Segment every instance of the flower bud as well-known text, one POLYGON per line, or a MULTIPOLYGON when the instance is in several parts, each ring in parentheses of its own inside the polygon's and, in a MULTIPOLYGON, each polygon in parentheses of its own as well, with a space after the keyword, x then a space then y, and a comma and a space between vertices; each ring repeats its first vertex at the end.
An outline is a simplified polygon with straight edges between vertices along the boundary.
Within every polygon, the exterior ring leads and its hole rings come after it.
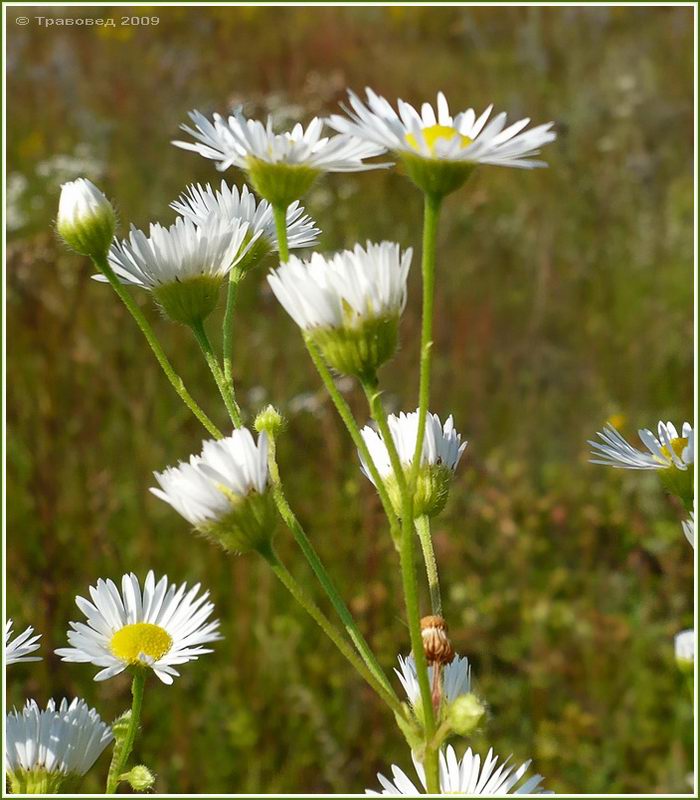
POLYGON ((447 633, 447 624, 442 617, 435 615, 430 615, 422 618, 420 623, 422 640, 426 659, 429 665, 450 663, 454 657, 454 652, 447 633))
POLYGON ((116 226, 116 215, 113 207, 103 193, 90 181, 83 178, 62 185, 56 226, 59 234, 67 245, 80 254, 102 260, 106 255, 112 242, 116 226))
POLYGON ((259 412, 254 421, 254 428, 259 433, 266 432, 272 438, 276 437, 284 428, 286 424, 286 419, 271 405, 269 405, 259 412))
POLYGON ((484 715, 486 710, 484 705, 478 697, 472 693, 468 693, 457 697, 453 702, 448 705, 446 718, 448 723, 455 734, 466 737, 472 735, 479 725, 484 715))
POLYGON ((120 781, 128 782, 133 790, 139 792, 144 792, 150 789, 155 782, 155 776, 145 765, 138 765, 133 767, 130 771, 119 776, 120 781))

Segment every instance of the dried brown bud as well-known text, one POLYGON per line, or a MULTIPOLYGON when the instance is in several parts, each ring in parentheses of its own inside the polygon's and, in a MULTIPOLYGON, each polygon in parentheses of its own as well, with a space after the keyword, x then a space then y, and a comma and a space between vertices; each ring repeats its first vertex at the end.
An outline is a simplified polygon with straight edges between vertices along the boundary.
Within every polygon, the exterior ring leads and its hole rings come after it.
POLYGON ((430 665, 435 664, 448 664, 453 660, 454 652, 447 633, 447 625, 445 621, 441 616, 431 615, 422 618, 421 623, 421 632, 426 659, 430 665))

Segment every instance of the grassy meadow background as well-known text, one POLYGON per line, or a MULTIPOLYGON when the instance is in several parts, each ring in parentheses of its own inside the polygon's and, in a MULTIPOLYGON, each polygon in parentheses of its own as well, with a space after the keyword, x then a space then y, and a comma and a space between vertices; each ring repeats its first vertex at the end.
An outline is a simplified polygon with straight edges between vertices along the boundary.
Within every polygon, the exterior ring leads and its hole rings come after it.
MULTIPOLYGON (((272 115, 282 124, 335 110, 347 86, 420 102, 443 88, 454 108, 496 106, 537 123, 555 119, 560 139, 545 152, 550 169, 531 172, 486 167, 447 201, 440 231, 432 411, 449 414, 470 443, 446 510, 433 527, 454 646, 471 659, 478 689, 490 704, 490 720, 474 744, 533 762, 555 792, 685 792, 692 765, 692 712, 673 658, 673 634, 692 625, 692 553, 680 531, 681 510, 665 497, 653 475, 591 466, 586 441, 610 418, 629 436, 663 418, 680 422, 692 416, 692 113, 692 10, 688 8, 498 8, 481 8, 170 8, 140 7, 132 13, 160 17, 158 27, 19 27, 8 21, 7 498, 7 609, 19 628, 32 623, 42 634, 43 663, 15 666, 8 675, 8 702, 81 694, 109 720, 130 702, 125 676, 97 685, 90 665, 61 664, 52 654, 78 612, 72 599, 97 579, 148 569, 210 588, 225 637, 212 654, 186 666, 172 688, 149 681, 136 757, 157 771, 159 792, 363 792, 393 762, 411 770, 409 754, 387 713, 254 556, 230 559, 190 533, 184 520, 148 493, 153 471, 197 451, 204 433, 179 403, 128 315, 108 288, 90 280, 91 264, 63 250, 52 230, 61 183, 85 174, 118 204, 122 227, 175 220, 168 205, 190 181, 220 181, 213 163, 169 145, 192 107, 208 114, 244 102, 249 115, 272 115)), ((268 291, 262 268, 245 280, 236 324, 235 371, 248 418, 270 401, 290 418, 280 457, 293 504, 387 670, 408 647, 397 562, 374 490, 359 472, 356 454, 304 353, 297 329, 268 291)), ((324 178, 304 201, 323 231, 323 250, 386 237, 420 248, 420 196, 400 174, 395 171, 324 178)), ((189 331, 167 325, 144 292, 134 291, 189 387, 220 425, 226 425, 223 408, 189 331)), ((413 409, 417 394, 420 281, 415 259, 398 357, 380 374, 392 409, 413 409)), ((33 15, 120 17, 128 8, 26 9, 33 15)), ((309 571, 285 530, 278 544, 293 572, 310 580, 309 571)), ((356 386, 341 384, 360 421, 368 415, 356 386)), ((104 755, 84 789, 100 791, 108 758, 104 755)))

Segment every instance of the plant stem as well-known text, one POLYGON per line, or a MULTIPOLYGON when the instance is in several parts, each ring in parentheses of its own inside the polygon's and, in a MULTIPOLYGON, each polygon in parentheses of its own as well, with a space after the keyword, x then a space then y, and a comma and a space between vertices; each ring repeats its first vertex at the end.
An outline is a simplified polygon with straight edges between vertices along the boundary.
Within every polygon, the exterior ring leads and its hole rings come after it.
POLYGON ((415 519, 415 525, 418 536, 421 543, 430 593, 432 611, 434 615, 442 616, 442 604, 437 564, 434 551, 430 527, 430 521, 428 516, 424 515, 415 519))
POLYGON ((151 326, 140 309, 124 286, 119 280, 106 259, 92 259, 98 269, 107 279, 112 287, 134 319, 154 354, 160 366, 176 392, 180 398, 207 431, 217 439, 222 438, 223 435, 188 392, 181 378, 175 371, 167 357, 151 326))
POLYGON ((331 640, 346 659, 389 707, 396 714, 404 718, 406 714, 395 695, 389 693, 368 668, 336 628, 319 608, 315 602, 282 563, 271 545, 268 550, 259 550, 260 554, 268 563, 275 574, 292 596, 305 610, 331 640))
POLYGON ((413 500, 388 422, 387 417, 376 382, 363 384, 373 418, 377 424, 388 452, 393 472, 401 493, 402 500, 400 561, 407 618, 412 649, 420 692, 424 718, 425 751, 423 762, 426 776, 427 794, 439 793, 439 768, 438 753, 433 744, 435 729, 435 721, 428 667, 424 651, 420 625, 421 618, 414 558, 413 538, 414 532, 413 509, 413 500))
POLYGON ((123 774, 134 744, 139 725, 147 669, 140 667, 135 670, 132 683, 132 705, 128 728, 122 744, 117 752, 116 745, 114 755, 118 757, 115 763, 114 757, 109 769, 106 790, 106 794, 115 794, 119 781, 119 777, 123 774))
POLYGON ((432 347, 432 330, 434 310, 434 295, 437 229, 442 196, 427 194, 424 197, 424 218, 422 256, 422 274, 423 290, 422 313, 420 374, 417 438, 409 483, 412 487, 415 483, 420 465, 429 401, 432 347))
POLYGON ((388 519, 394 541, 398 541, 399 531, 397 516, 394 510, 383 479, 378 471, 364 439, 355 420, 351 410, 337 388, 329 369, 315 345, 309 338, 305 337, 306 346, 312 360, 337 410, 349 433, 353 442, 367 465, 381 501, 384 511, 388 519))
POLYGON ((273 206, 273 212, 277 237, 279 257, 281 263, 285 263, 289 258, 289 254, 287 236, 287 226, 286 222, 287 208, 282 206, 273 206))
POLYGON ((235 402, 235 395, 233 379, 232 354, 233 346, 233 321, 238 292, 238 286, 244 275, 244 270, 237 266, 230 271, 229 276, 226 305, 223 323, 223 354, 224 378, 227 386, 235 402))
POLYGON ((224 375, 219 364, 208 337, 202 320, 198 320, 197 322, 190 325, 194 335, 204 355, 211 372, 217 385, 230 417, 235 427, 239 429, 242 425, 241 413, 233 394, 232 387, 228 386, 225 380, 224 375))
POLYGON ((352 615, 343 600, 331 577, 326 570, 302 526, 290 506, 283 489, 276 457, 276 443, 274 437, 270 435, 268 460, 270 477, 273 489, 273 496, 280 515, 292 533, 344 626, 349 636, 368 667, 387 692, 398 702, 392 687, 368 644, 359 629, 352 615))

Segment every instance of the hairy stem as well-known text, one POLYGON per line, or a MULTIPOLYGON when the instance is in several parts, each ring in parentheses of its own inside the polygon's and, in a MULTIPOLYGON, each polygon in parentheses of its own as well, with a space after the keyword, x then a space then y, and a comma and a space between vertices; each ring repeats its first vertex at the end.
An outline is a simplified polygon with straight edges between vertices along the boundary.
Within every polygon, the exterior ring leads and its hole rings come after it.
POLYGON ((430 521, 428 516, 423 515, 415 519, 415 527, 421 544, 428 582, 430 594, 432 611, 434 615, 442 616, 442 603, 437 564, 434 551, 430 526, 430 521))
POLYGON ((179 397, 208 432, 217 439, 222 438, 223 434, 209 418, 189 393, 180 377, 175 371, 165 353, 150 324, 127 290, 117 277, 106 259, 93 259, 97 268, 107 279, 135 321, 155 356, 157 361, 179 397))
POLYGON ((132 683, 132 705, 128 728, 121 747, 115 749, 112 762, 109 769, 106 790, 106 794, 115 794, 119 782, 119 778, 124 772, 135 741, 139 726, 147 668, 140 667, 135 670, 132 683))
POLYGON ((233 386, 228 386, 205 329, 203 321, 200 320, 190 326, 197 341, 204 355, 211 372, 213 376, 231 419, 236 428, 240 428, 242 424, 241 412, 237 404, 232 390, 233 386))
POLYGON ((342 635, 319 608, 311 597, 287 569, 271 547, 267 550, 259 550, 260 554, 268 563, 275 574, 292 596, 305 610, 331 640, 346 659, 370 686, 387 704, 395 713, 405 718, 405 713, 395 696, 390 695, 342 635))

